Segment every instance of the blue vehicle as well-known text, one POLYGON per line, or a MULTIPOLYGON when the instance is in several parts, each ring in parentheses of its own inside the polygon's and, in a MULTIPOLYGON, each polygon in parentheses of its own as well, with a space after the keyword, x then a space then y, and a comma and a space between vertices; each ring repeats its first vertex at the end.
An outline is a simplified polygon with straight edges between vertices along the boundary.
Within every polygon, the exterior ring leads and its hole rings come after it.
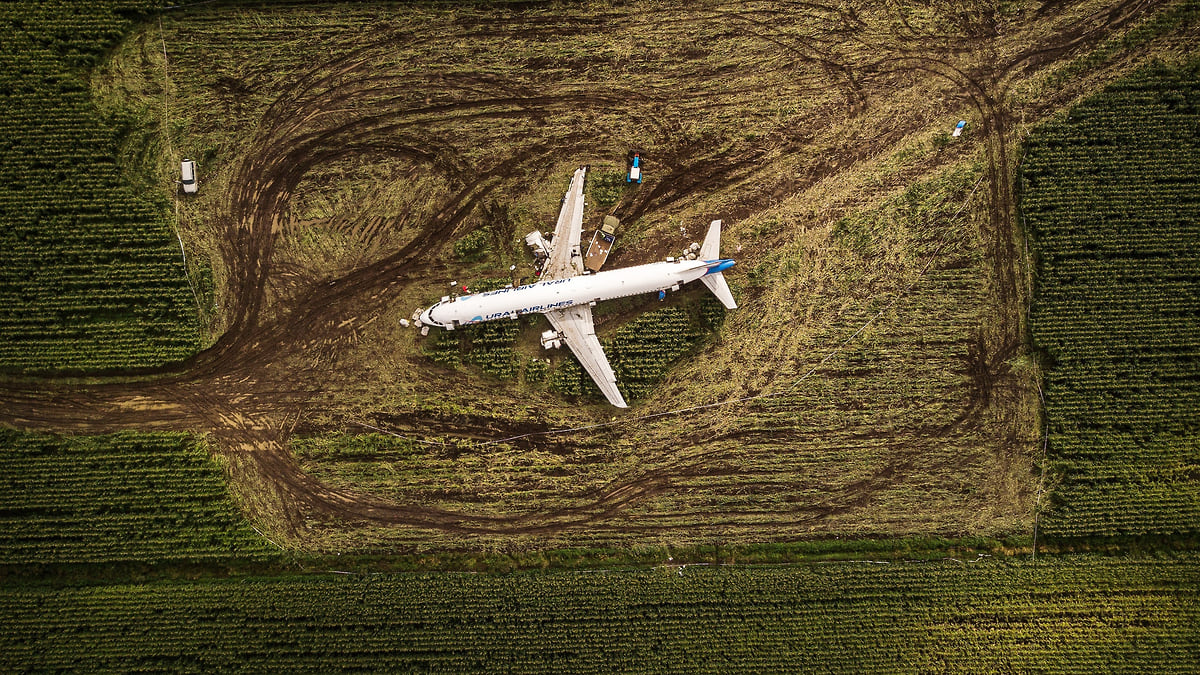
POLYGON ((642 170, 640 164, 640 153, 634 152, 631 158, 626 180, 628 184, 630 182, 642 183, 642 170))

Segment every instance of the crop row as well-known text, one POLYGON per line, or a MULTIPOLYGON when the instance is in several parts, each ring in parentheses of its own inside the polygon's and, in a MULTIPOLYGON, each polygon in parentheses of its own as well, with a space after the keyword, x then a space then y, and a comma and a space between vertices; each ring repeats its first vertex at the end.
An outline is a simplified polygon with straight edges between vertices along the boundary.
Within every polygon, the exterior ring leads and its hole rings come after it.
POLYGON ((0 78, 5 92, 0 117, 0 279, 0 371, 84 370, 155 366, 185 358, 198 348, 194 300, 162 197, 137 194, 131 189, 116 162, 117 132, 102 120, 86 88, 86 72, 131 24, 127 13, 146 9, 144 2, 97 2, 85 7, 68 3, 21 3, 4 8, 0 41, 0 78))
POLYGON ((188 560, 237 556, 260 558, 271 553, 264 540, 251 530, 231 501, 220 470, 188 436, 179 434, 123 434, 101 437, 62 438, 3 431, 0 440, 0 564, 188 560))
POLYGON ((619 382, 628 397, 635 400, 648 396, 656 385, 665 375, 671 364, 692 348, 702 334, 686 311, 677 307, 669 307, 644 314, 619 330, 606 347, 619 382))
MULTIPOLYGON (((706 298, 697 304, 698 320, 684 309, 670 307, 646 313, 623 327, 610 339, 603 341, 606 353, 622 388, 630 399, 644 398, 665 375, 671 364, 694 345, 701 333, 696 324, 711 326, 719 322, 723 314, 719 304, 706 298)), ((502 379, 514 379, 524 371, 526 382, 533 384, 541 383, 546 375, 544 362, 524 360, 514 348, 523 326, 529 322, 501 320, 472 326, 460 332, 432 331, 423 348, 426 356, 443 365, 455 367, 464 362, 478 366, 485 374, 502 379)), ((550 375, 550 389, 566 395, 600 394, 573 358, 567 358, 550 375)), ((477 282, 471 289, 490 288, 477 282)))
POLYGON ((1058 483, 1042 522, 1045 534, 1069 537, 1192 533, 1200 531, 1200 476, 1194 420, 1200 418, 1200 288, 1200 189, 1193 177, 1200 168, 1200 146, 1193 130, 1200 124, 1200 111, 1177 103, 1200 95, 1200 79, 1192 66, 1173 70, 1157 65, 1083 102, 1064 118, 1035 131, 1029 142, 1022 208, 1041 262, 1031 320, 1035 341, 1053 357, 1045 385, 1050 470, 1058 483))
POLYGON ((1198 598, 1192 581, 1200 568, 1193 557, 1149 561, 1068 558, 1021 562, 938 562, 883 565, 841 563, 773 569, 670 567, 650 571, 493 576, 453 574, 259 579, 66 589, 6 587, 0 595, 0 665, 6 670, 276 670, 292 672, 342 672, 379 669, 406 671, 638 672, 821 671, 847 672, 1149 669, 1155 672, 1189 672, 1200 643, 1198 598))
MULTIPOLYGON (((702 334, 689 312, 679 307, 669 307, 643 314, 633 321, 621 327, 611 339, 603 341, 605 350, 626 399, 635 400, 647 397, 676 360, 693 347, 702 334)), ((572 358, 559 366, 551 376, 551 388, 563 394, 578 395, 587 392, 598 396, 598 391, 586 374, 572 358)), ((708 298, 703 298, 697 308, 700 324, 715 325, 722 315, 706 305, 708 298)))

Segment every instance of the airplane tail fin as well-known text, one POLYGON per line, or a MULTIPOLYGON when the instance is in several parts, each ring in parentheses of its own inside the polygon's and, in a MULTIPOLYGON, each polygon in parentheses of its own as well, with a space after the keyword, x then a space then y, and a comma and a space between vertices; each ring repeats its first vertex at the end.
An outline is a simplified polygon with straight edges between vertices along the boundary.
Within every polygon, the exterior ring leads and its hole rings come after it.
MULTIPOLYGON (((718 271, 704 275, 701 279, 706 286, 727 309, 736 309, 737 305, 727 284, 722 274, 718 271)), ((719 253, 721 220, 713 220, 699 251, 699 258, 707 261, 720 259, 719 253)), ((732 261, 728 264, 732 266, 732 261)))
POLYGON ((703 260, 714 260, 719 259, 719 247, 721 220, 713 220, 700 249, 698 257, 703 260))

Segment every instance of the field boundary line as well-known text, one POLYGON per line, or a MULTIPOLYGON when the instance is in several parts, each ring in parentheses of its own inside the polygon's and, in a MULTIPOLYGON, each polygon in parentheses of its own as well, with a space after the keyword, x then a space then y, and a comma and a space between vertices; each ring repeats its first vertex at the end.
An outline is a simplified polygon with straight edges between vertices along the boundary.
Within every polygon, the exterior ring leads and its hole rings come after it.
POLYGON ((1041 470, 1039 474, 1038 488, 1036 493, 1031 557, 1036 563, 1038 533, 1040 521, 1041 503, 1044 491, 1047 469, 1046 463, 1048 450, 1049 426, 1045 419, 1045 400, 1040 380, 1037 384, 1039 399, 1041 403, 1043 416, 1043 422, 1046 426, 1042 436, 1041 470))
POLYGON ((413 442, 423 443, 428 445, 445 446, 446 442, 438 442, 407 436, 355 420, 351 419, 351 423, 385 434, 413 442))
MULTIPOLYGON (((168 53, 160 14, 157 21, 163 57, 163 111, 162 134, 169 155, 173 160, 176 154, 171 138, 169 101, 170 97, 170 80, 168 66, 168 53)), ((200 326, 201 318, 203 311, 195 285, 191 278, 185 249, 179 228, 180 208, 179 203, 178 184, 172 192, 172 198, 174 210, 174 219, 171 225, 180 246, 185 276, 188 282, 197 310, 197 329, 202 340, 203 336, 200 326)))
POLYGON ((167 6, 161 8, 161 11, 165 11, 181 9, 187 9, 192 7, 213 4, 222 0, 198 0, 200 1, 190 3, 167 6))
MULTIPOLYGON (((1048 416, 1042 383, 1044 376, 1039 362, 1036 383, 1039 400, 1042 429, 1042 445, 1038 486, 1036 495, 1033 526, 1031 559, 1036 563, 1038 535, 1040 525, 1041 503, 1045 490, 1047 468, 1049 429, 1048 416)), ((1035 348, 1032 332, 1034 281, 1037 272, 1033 255, 1029 245, 1028 226, 1023 209, 1020 213, 1020 227, 1024 251, 1024 264, 1026 268, 1026 330, 1028 341, 1031 347, 1035 348)), ((1028 152, 1027 146, 1018 163, 1019 167, 1024 165, 1028 152)), ((1019 190, 1025 190, 1023 177, 1018 169, 1019 190)))
MULTIPOLYGON (((687 568, 699 568, 741 570, 782 570, 828 566, 856 566, 862 569, 875 569, 894 566, 898 567, 909 566, 942 565, 950 569, 970 569, 970 565, 981 563, 985 566, 1016 557, 986 553, 978 553, 976 558, 964 560, 948 556, 932 558, 902 558, 879 560, 865 558, 818 560, 798 560, 774 562, 674 562, 670 559, 664 562, 642 565, 633 564, 610 567, 585 567, 544 570, 528 569, 513 570, 512 574, 532 573, 557 575, 626 574, 674 570, 678 576, 684 576, 687 568)), ((328 574, 366 578, 429 574, 429 571, 409 571, 391 572, 327 569, 310 571, 314 574, 328 574)), ((493 574, 484 570, 449 569, 436 571, 440 575, 477 576, 493 574)))
POLYGON ((277 543, 270 538, 266 535, 258 528, 252 523, 250 523, 251 528, 257 533, 264 539, 281 550, 286 552, 288 550, 277 543))

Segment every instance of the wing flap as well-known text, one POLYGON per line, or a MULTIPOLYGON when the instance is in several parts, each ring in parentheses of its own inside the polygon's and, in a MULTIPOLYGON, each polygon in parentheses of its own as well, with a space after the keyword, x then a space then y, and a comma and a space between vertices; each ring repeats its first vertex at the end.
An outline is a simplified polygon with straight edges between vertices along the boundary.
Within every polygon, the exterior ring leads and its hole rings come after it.
POLYGON ((621 408, 628 407, 616 384, 615 375, 595 334, 590 306, 585 305, 547 312, 544 314, 553 326, 562 336, 565 342, 611 404, 621 408))
POLYGON ((567 278, 582 274, 584 269, 581 251, 582 221, 584 204, 583 189, 587 167, 582 167, 575 172, 561 207, 548 258, 542 270, 541 279, 548 280, 567 278))

